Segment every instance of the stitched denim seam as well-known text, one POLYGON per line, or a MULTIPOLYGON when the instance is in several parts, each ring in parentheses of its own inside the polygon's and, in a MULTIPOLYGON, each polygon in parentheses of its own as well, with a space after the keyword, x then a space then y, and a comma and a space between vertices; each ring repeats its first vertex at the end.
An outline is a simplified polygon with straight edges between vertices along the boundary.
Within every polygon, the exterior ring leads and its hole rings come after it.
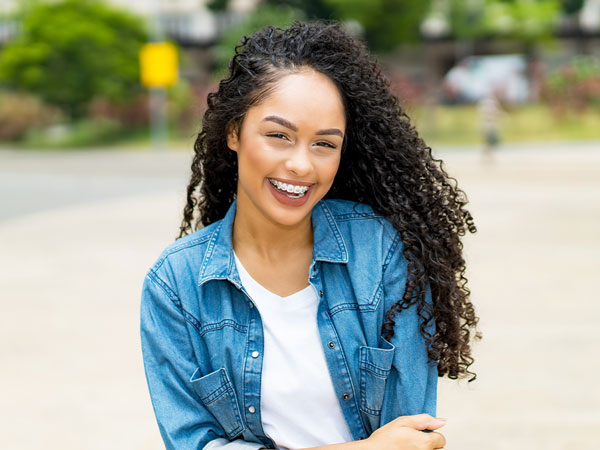
POLYGON ((181 302, 177 295, 168 285, 165 281, 161 279, 155 271, 151 269, 148 273, 148 278, 155 283, 155 285, 161 288, 161 289, 174 304, 180 309, 182 308, 181 302))
POLYGON ((221 397, 226 393, 232 393, 233 389, 228 383, 222 385, 212 392, 203 397, 202 396, 202 400, 207 406, 213 403, 221 397))
POLYGON ((380 378, 387 379, 391 370, 392 369, 383 369, 365 360, 364 360, 360 362, 360 368, 366 370, 379 377, 380 378))
MULTIPOLYGON (((357 392, 356 388, 353 383, 351 375, 348 372, 349 378, 350 386, 352 390, 352 395, 355 403, 359 411, 361 408, 361 398, 356 396, 357 392)), ((334 333, 335 338, 338 343, 341 342, 337 330, 334 325, 332 318, 330 314, 325 314, 326 320, 329 324, 334 333)), ((344 362, 344 367, 347 368, 349 372, 349 368, 348 361, 344 352, 342 350, 341 355, 344 362)), ((361 417, 361 423, 364 431, 366 432, 366 425, 361 417)), ((358 393, 361 394, 360 383, 358 387, 359 388, 358 393)))
POLYGON ((187 248, 202 244, 209 240, 212 235, 212 233, 205 236, 200 237, 174 247, 170 249, 164 254, 162 256, 154 265, 151 270, 158 270, 162 265, 168 258, 170 256, 178 252, 187 248))
POLYGON ((337 305, 329 310, 332 316, 342 311, 349 310, 355 310, 359 309, 359 305, 356 303, 345 303, 337 305))
POLYGON ((335 219, 338 221, 358 220, 367 219, 372 219, 376 218, 381 217, 380 215, 373 213, 346 213, 342 214, 338 214, 334 215, 335 219))
POLYGON ((360 410, 374 416, 381 416, 381 409, 377 410, 367 407, 367 399, 366 395, 367 387, 366 388, 367 383, 365 374, 362 370, 359 377, 360 379, 360 404, 359 406, 360 410))
MULTIPOLYGON (((331 227, 338 244, 343 254, 347 255, 348 253, 346 248, 342 237, 335 221, 333 214, 324 202, 323 207, 327 220, 331 227)), ((332 259, 334 258, 336 257, 332 257, 332 259)))
POLYGON ((384 260, 383 268, 383 272, 384 274, 386 270, 392 257, 395 252, 401 241, 401 236, 399 232, 397 232, 392 243, 384 260))
POLYGON ((200 270, 200 275, 204 276, 205 271, 209 261, 210 261, 215 244, 216 238, 222 227, 222 222, 220 222, 216 229, 211 233, 210 238, 203 260, 200 270))
POLYGON ((220 330, 228 326, 233 328, 239 332, 246 333, 247 329, 247 326, 242 325, 230 319, 221 320, 223 321, 202 325, 198 331, 201 337, 210 332, 220 330))
POLYGON ((152 270, 148 271, 148 278, 159 286, 180 311, 185 321, 189 323, 200 333, 200 323, 198 319, 192 314, 187 311, 182 305, 181 301, 175 292, 170 288, 166 282, 159 277, 157 273, 152 270))

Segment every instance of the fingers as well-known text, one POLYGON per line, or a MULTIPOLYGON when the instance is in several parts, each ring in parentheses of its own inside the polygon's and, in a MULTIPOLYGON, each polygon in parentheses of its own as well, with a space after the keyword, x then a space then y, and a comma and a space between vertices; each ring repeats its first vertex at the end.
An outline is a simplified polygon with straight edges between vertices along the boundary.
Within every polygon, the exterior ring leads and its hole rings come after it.
POLYGON ((444 436, 442 434, 435 432, 430 432, 432 433, 427 433, 427 434, 434 449, 443 449, 446 444, 446 440, 444 436))
POLYGON ((398 425, 411 427, 417 430, 432 430, 440 428, 446 424, 446 419, 439 418, 435 418, 428 414, 417 414, 419 415, 404 416, 400 416, 392 422, 397 422, 398 425))

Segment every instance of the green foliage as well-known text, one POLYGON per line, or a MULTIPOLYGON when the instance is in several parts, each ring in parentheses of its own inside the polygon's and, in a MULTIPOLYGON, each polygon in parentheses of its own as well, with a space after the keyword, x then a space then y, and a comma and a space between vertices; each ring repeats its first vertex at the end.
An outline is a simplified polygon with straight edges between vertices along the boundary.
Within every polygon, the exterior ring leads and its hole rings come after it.
POLYGON ((276 7, 269 5, 261 5, 241 23, 239 25, 228 30, 213 50, 213 55, 215 62, 214 77, 221 78, 226 74, 228 62, 234 54, 234 49, 241 41, 242 36, 247 36, 268 25, 283 27, 289 26, 295 20, 302 20, 305 16, 297 9, 285 7, 276 7))
POLYGON ((46 102, 60 107, 75 118, 83 115, 90 100, 96 97, 103 97, 113 101, 125 101, 140 93, 138 54, 141 46, 146 40, 146 30, 142 20, 95 0, 63 0, 59 2, 48 3, 40 1, 26 2, 20 14, 21 21, 21 33, 12 41, 8 43, 0 56, 0 82, 10 87, 38 95, 46 102))
POLYGON ((560 5, 558 0, 485 0, 481 2, 476 2, 472 0, 450 0, 449 5, 449 19, 453 35, 460 39, 471 40, 489 36, 514 38, 526 43, 548 39, 552 36, 553 27, 558 19, 560 12, 560 5))
POLYGON ((70 123, 48 128, 40 128, 34 127, 28 132, 22 142, 23 146, 38 148, 77 148, 109 144, 123 139, 127 134, 129 130, 126 130, 121 123, 115 120, 103 118, 96 118, 94 119, 83 119, 70 123))
POLYGON ((33 127, 44 127, 56 123, 61 120, 61 116, 60 111, 45 104, 38 98, 29 94, 5 92, 0 92, 0 140, 17 140, 21 138, 33 127))
POLYGON ((582 111, 589 108, 600 108, 600 58, 595 56, 577 56, 569 64, 552 71, 548 74, 543 87, 542 96, 545 102, 549 104, 558 115, 571 111, 582 111))
POLYGON ((585 2, 585 0, 562 0, 560 1, 561 5, 561 9, 565 12, 565 14, 569 15, 580 11, 583 6, 585 2))
POLYGON ((227 10, 227 9, 229 5, 229 0, 209 0, 206 5, 208 9, 215 12, 219 12, 227 10))
POLYGON ((274 6, 283 6, 293 8, 303 12, 307 19, 311 20, 314 19, 332 19, 336 17, 335 12, 331 5, 325 0, 265 0, 265 3, 274 6))
POLYGON ((369 1, 357 0, 324 0, 333 10, 338 18, 349 21, 357 21, 363 28, 366 39, 373 51, 384 51, 393 49, 402 42, 413 42, 419 39, 419 29, 420 25, 430 9, 431 0, 373 0, 369 1))

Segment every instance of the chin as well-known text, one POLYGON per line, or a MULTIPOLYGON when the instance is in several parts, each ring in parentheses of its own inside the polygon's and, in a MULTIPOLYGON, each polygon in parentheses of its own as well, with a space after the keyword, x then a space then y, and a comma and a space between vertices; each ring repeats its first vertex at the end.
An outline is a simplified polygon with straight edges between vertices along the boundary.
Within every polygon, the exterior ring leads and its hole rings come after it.
POLYGON ((276 211, 271 210, 267 214, 271 219, 274 222, 283 226, 292 227, 302 222, 308 216, 310 217, 314 205, 310 205, 306 204, 301 208, 297 208, 294 210, 287 210, 284 208, 280 208, 276 211))

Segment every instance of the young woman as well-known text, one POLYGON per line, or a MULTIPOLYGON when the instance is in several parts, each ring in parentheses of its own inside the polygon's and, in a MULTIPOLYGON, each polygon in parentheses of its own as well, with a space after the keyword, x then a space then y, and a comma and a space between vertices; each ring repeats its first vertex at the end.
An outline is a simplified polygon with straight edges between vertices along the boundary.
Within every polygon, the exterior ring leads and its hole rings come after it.
POLYGON ((141 334, 146 376, 161 434, 168 449, 326 448, 330 450, 404 450, 444 448, 445 438, 436 430, 446 422, 435 419, 437 376, 459 378, 470 372, 470 331, 478 322, 468 296, 460 235, 476 231, 463 192, 457 188, 417 134, 364 47, 335 25, 296 23, 286 30, 268 27, 243 40, 231 62, 229 75, 208 98, 208 107, 196 145, 180 238, 166 249, 148 273, 144 283, 141 310, 141 334))

